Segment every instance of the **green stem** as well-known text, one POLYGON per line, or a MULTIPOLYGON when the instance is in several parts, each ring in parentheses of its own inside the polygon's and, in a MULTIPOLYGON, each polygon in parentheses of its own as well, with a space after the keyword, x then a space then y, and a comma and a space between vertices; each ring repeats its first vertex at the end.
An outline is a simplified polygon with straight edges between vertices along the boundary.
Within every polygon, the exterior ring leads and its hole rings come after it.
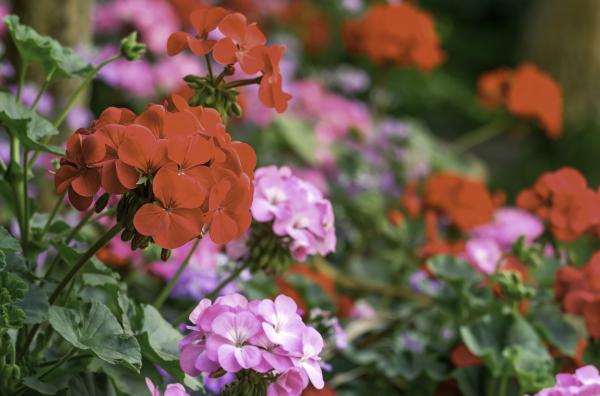
POLYGON ((500 380, 500 384, 498 390, 497 396, 507 396, 506 391, 507 391, 508 379, 509 379, 507 375, 503 375, 500 380))
POLYGON ((463 135, 452 143, 450 147, 451 152, 456 155, 459 155, 499 135, 507 129, 510 120, 502 118, 495 121, 491 122, 463 135))
MULTIPOLYGON (((15 177, 13 180, 12 186, 15 198, 14 204, 15 210, 15 214, 17 218, 19 225, 20 230, 24 229, 23 228, 23 208, 20 206, 23 201, 21 196, 23 191, 20 185, 22 181, 15 177)), ((14 172, 14 168, 20 166, 21 161, 20 156, 20 143, 17 137, 13 134, 11 134, 10 139, 10 167, 14 167, 12 172, 14 172)))
POLYGON ((26 73, 27 72, 28 64, 24 64, 22 62, 19 68, 18 84, 17 93, 17 101, 19 102, 21 101, 22 93, 25 81, 26 73))
POLYGON ((49 298, 50 305, 54 304, 54 303, 62 291, 78 273, 89 260, 117 234, 122 230, 123 226, 121 223, 117 223, 101 237, 83 254, 63 279, 57 286, 49 298))
POLYGON ((210 80, 213 81, 214 77, 211 62, 209 55, 206 55, 205 57, 207 68, 207 70, 209 74, 210 80))
POLYGON ((65 241, 67 244, 73 240, 77 235, 81 229, 85 226, 93 215, 94 213, 93 209, 89 210, 72 231, 68 234, 66 239, 65 241))
POLYGON ((31 107, 32 111, 36 109, 41 99, 43 94, 46 90, 51 80, 56 69, 54 67, 46 77, 42 85, 39 90, 37 95, 31 107))
POLYGON ((494 396, 495 390, 496 381, 496 377, 491 377, 488 384, 487 396, 494 396))
POLYGON ((52 222, 61 208, 64 202, 64 198, 66 193, 66 190, 64 193, 59 196, 49 217, 44 227, 40 236, 40 239, 43 239, 46 234, 49 230, 51 226, 52 222))
POLYGON ((29 213, 28 190, 28 150, 25 148, 23 158, 23 187, 23 222, 21 232, 21 242, 24 250, 28 243, 29 235, 29 213))
MULTIPOLYGON (((92 257, 116 235, 122 230, 123 226, 121 223, 117 223, 94 243, 79 259, 63 279, 56 287, 48 300, 50 305, 53 305, 62 291, 79 272, 92 257)), ((25 355, 35 336, 40 327, 40 324, 36 324, 29 333, 21 352, 21 356, 25 355)))
POLYGON ((259 84, 261 81, 263 77, 259 75, 259 77, 248 79, 243 79, 230 82, 224 85, 225 88, 232 88, 249 85, 255 84, 259 84))
MULTIPOLYGON (((250 267, 250 261, 246 261, 243 265, 239 267, 234 271, 225 279, 214 289, 209 293, 203 297, 211 300, 225 287, 231 282, 235 279, 246 269, 250 267)), ((174 324, 178 325, 187 319, 187 318, 196 305, 194 305, 185 310, 180 316, 176 318, 174 324)))
POLYGON ((160 309, 170 294, 175 285, 179 279, 181 275, 191 260, 193 254, 199 245, 201 238, 197 238, 191 248, 187 255, 172 278, 169 281, 162 290, 159 295, 154 302, 153 305, 156 309, 160 309))

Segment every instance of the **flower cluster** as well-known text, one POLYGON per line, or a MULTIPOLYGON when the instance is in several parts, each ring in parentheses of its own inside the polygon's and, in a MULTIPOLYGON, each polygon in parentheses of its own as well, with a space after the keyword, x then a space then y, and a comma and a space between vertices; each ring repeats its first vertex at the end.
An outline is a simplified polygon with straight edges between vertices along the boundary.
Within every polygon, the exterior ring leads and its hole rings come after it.
POLYGON ((596 252, 591 258, 587 264, 580 269, 569 266, 559 269, 556 273, 556 282, 555 286, 556 296, 562 303, 564 310, 569 313, 577 315, 582 315, 585 320, 587 330, 592 337, 600 339, 600 252, 596 252))
MULTIPOLYGON (((184 386, 178 383, 168 384, 162 396, 190 396, 185 389, 184 386)), ((151 396, 161 396, 160 389, 157 388, 151 380, 151 379, 146 376, 145 381, 151 396)))
POLYGON ((563 108, 561 88, 558 83, 547 74, 532 64, 525 63, 514 69, 503 68, 489 72, 481 76, 478 83, 479 94, 481 102, 487 107, 494 108, 505 106, 508 111, 517 117, 536 120, 550 138, 558 138, 562 132, 562 112, 563 108))
MULTIPOLYGON (((276 109, 280 113, 285 111, 291 96, 283 91, 282 86, 283 82, 279 64, 286 49, 283 45, 266 46, 266 38, 255 22, 250 24, 242 13, 231 13, 220 7, 198 8, 190 14, 190 22, 196 32, 196 36, 186 32, 174 32, 167 41, 167 51, 169 55, 173 56, 188 48, 194 54, 198 56, 207 56, 211 54, 216 62, 227 67, 231 67, 237 64, 243 72, 249 75, 260 73, 258 97, 265 106, 276 109), (217 29, 223 37, 217 40, 208 36, 217 29)), ((221 84, 220 80, 215 84, 221 84)))
POLYGON ((440 215, 445 217, 459 230, 465 232, 491 221, 496 204, 494 198, 483 183, 451 172, 441 172, 430 176, 426 182, 424 194, 421 203, 413 191, 404 200, 409 212, 418 213, 421 209, 425 215, 428 239, 433 240, 437 239, 437 228, 440 215))
POLYGON ((580 237, 583 233, 595 230, 600 222, 600 200, 597 192, 589 187, 585 178, 580 172, 573 168, 565 167, 553 172, 549 172, 540 176, 532 187, 521 192, 517 198, 518 206, 534 213, 549 223, 551 232, 559 241, 572 241, 580 237))
POLYGON ((330 201, 324 198, 319 190, 311 184, 294 176, 289 168, 272 166, 257 169, 254 187, 254 198, 251 209, 254 219, 259 222, 273 222, 273 232, 280 237, 289 238, 289 248, 294 258, 298 260, 305 260, 308 255, 318 254, 325 255, 335 250, 336 241, 333 210, 330 201))
POLYGON ((600 375, 597 368, 591 365, 587 365, 576 370, 574 374, 561 373, 556 375, 556 383, 553 387, 544 389, 538 392, 535 396, 578 396, 595 395, 600 394, 600 375))
POLYGON ((543 234, 544 228, 543 222, 535 216, 521 209, 508 207, 498 208, 494 213, 492 222, 472 229, 469 234, 469 239, 466 243, 464 258, 479 271, 485 274, 493 274, 499 266, 504 266, 503 256, 510 253, 515 242, 522 237, 526 246, 530 244, 543 234))
POLYGON ((68 191, 70 202, 79 210, 87 210, 100 188, 113 195, 125 194, 119 203, 120 221, 124 221, 130 238, 136 232, 147 238, 151 238, 164 249, 176 248, 201 235, 203 230, 210 230, 211 239, 216 243, 223 244, 241 236, 249 227, 251 220, 249 209, 251 204, 253 172, 256 162, 255 152, 249 145, 232 140, 221 121, 218 112, 210 108, 190 107, 182 98, 174 96, 171 111, 160 105, 152 105, 138 116, 126 109, 109 108, 87 129, 79 129, 68 139, 66 154, 54 179, 58 195, 68 191), (133 221, 122 214, 134 211, 133 221))
POLYGON ((366 55, 376 63, 392 63, 404 66, 415 66, 421 70, 428 71, 435 69, 443 62, 445 56, 441 48, 433 19, 430 15, 407 2, 396 4, 384 4, 371 6, 363 17, 357 20, 347 22, 344 31, 344 40, 347 47, 350 51, 366 55))
POLYGON ((194 376, 204 373, 214 373, 221 369, 230 373, 239 373, 250 371, 260 374, 269 385, 267 394, 271 396, 286 395, 300 395, 303 389, 310 383, 318 389, 324 386, 319 355, 323 347, 323 339, 315 329, 304 324, 297 312, 297 306, 292 299, 284 295, 279 295, 274 301, 267 299, 248 302, 246 298, 238 294, 233 294, 216 299, 214 304, 208 299, 203 299, 189 316, 192 325, 188 327, 191 331, 180 343, 180 364, 185 373, 194 376))

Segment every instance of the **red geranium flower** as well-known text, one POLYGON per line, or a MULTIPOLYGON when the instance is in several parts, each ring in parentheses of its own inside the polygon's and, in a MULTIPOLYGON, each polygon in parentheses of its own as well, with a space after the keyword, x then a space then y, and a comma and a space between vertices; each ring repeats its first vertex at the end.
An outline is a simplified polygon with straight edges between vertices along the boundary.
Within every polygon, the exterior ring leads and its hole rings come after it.
POLYGON ((198 183, 189 183, 184 179, 174 177, 172 173, 161 170, 155 176, 153 182, 153 189, 154 195, 158 202, 145 204, 137 211, 134 217, 134 226, 139 233, 146 236, 152 237, 157 244, 166 249, 173 249, 181 246, 192 239, 200 235, 203 224, 203 213, 200 208, 206 197, 205 192, 198 183))
POLYGON ((282 91, 282 77, 279 65, 285 51, 286 47, 282 45, 274 45, 271 47, 258 47, 251 51, 252 55, 260 60, 263 76, 260 83, 259 92, 259 98, 263 104, 267 107, 273 108, 280 113, 284 112, 287 108, 288 103, 292 96, 282 91))
POLYGON ((167 162, 167 139, 157 139, 153 133, 146 127, 139 125, 131 125, 129 130, 125 139, 120 145, 118 149, 118 156, 124 163, 133 167, 144 175, 152 175, 167 162))
POLYGON ((264 46, 266 42, 266 38, 255 23, 248 24, 245 16, 239 13, 228 14, 219 24, 218 28, 226 37, 218 41, 214 46, 213 55, 216 61, 224 65, 238 62, 245 73, 250 74, 257 73, 261 68, 261 60, 251 53, 252 49, 259 46, 264 46))
POLYGON ((196 37, 186 32, 176 32, 171 34, 167 42, 167 53, 171 56, 176 55, 188 47, 196 56, 204 56, 210 52, 215 44, 215 40, 208 40, 208 34, 215 29, 226 15, 227 11, 220 7, 207 8, 197 9, 190 14, 190 22, 198 34, 196 37))
POLYGON ((508 111, 518 117, 536 120, 544 130, 547 136, 554 139, 558 138, 562 132, 562 117, 563 105, 562 92, 559 84, 546 73, 533 65, 526 63, 513 70, 504 68, 489 72, 480 77, 478 86, 480 99, 485 106, 492 107, 499 107, 505 105, 508 111))
POLYGON ((135 126, 127 126, 115 124, 108 124, 97 131, 96 136, 102 138, 105 145, 106 155, 100 163, 101 167, 101 184, 104 189, 111 194, 121 194, 127 191, 135 188, 139 177, 139 173, 136 169, 122 161, 117 154, 120 146, 125 140, 131 130, 138 128, 135 126))
POLYGON ((482 363, 481 359, 473 354, 467 347, 465 344, 461 343, 455 347, 451 353, 450 357, 452 362, 455 366, 460 368, 481 365, 482 363))
POLYGON ((99 170, 94 165, 105 157, 106 151, 103 140, 93 135, 86 135, 76 132, 68 140, 66 144, 66 152, 65 157, 61 159, 61 166, 58 170, 55 176, 55 186, 57 194, 62 194, 68 190, 69 199, 72 205, 77 209, 82 211, 88 208, 91 204, 94 196, 99 189, 101 180, 99 170))
POLYGON ((96 130, 106 125, 111 124, 116 124, 127 125, 133 123, 136 117, 135 113, 130 110, 126 108, 109 107, 100 114, 97 120, 92 123, 92 129, 96 130))
POLYGON ((251 221, 251 217, 249 209, 251 198, 251 190, 249 178, 244 176, 239 176, 227 169, 216 167, 211 168, 210 176, 213 183, 205 182, 204 185, 213 184, 209 194, 208 209, 206 216, 206 223, 210 223, 210 236, 213 241, 218 244, 225 244, 230 241, 240 237, 249 228, 251 221))

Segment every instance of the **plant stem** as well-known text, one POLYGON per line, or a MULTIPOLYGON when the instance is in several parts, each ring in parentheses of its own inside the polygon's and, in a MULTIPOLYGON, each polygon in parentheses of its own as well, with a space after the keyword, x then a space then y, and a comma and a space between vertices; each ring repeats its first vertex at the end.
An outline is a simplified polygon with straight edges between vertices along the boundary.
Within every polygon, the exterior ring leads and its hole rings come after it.
POLYGON ((506 393, 508 381, 508 377, 507 375, 503 375, 500 379, 500 384, 498 390, 497 396, 507 396, 506 393))
POLYGON ((214 76, 210 59, 209 55, 205 55, 206 64, 207 66, 207 70, 209 74, 210 80, 213 81, 214 77, 214 76))
MULTIPOLYGON (((211 300, 225 287, 231 282, 235 279, 246 269, 250 267, 250 261, 246 261, 243 265, 239 267, 234 271, 226 278, 214 289, 203 297, 211 300)), ((187 318, 196 305, 193 305, 183 312, 180 316, 176 318, 174 324, 178 325, 187 319, 187 318)))
POLYGON ((68 235, 65 241, 67 244, 72 241, 79 232, 88 222, 93 215, 95 210, 91 209, 86 214, 80 221, 76 226, 68 235))
MULTIPOLYGON (((23 209, 21 205, 22 201, 23 201, 21 196, 23 191, 20 185, 22 180, 15 178, 11 186, 12 186, 14 194, 15 199, 14 204, 15 212, 19 225, 20 230, 24 229, 23 228, 23 209)), ((10 173, 15 172, 14 168, 19 166, 21 162, 20 155, 20 143, 17 137, 13 134, 11 134, 10 139, 10 163, 9 167, 14 169, 10 173)))
POLYGON ((509 119, 502 118, 491 122, 463 135, 452 143, 450 147, 451 152, 456 155, 459 155, 497 136, 506 130, 509 124, 509 119))
POLYGON ((42 85, 39 90, 35 99, 31 107, 32 111, 36 109, 41 99, 43 94, 46 90, 49 84, 56 69, 54 67, 46 77, 42 85))
POLYGON ((101 237, 83 254, 63 279, 57 286, 52 294, 49 298, 50 305, 54 304, 61 292, 78 273, 89 260, 117 234, 122 230, 123 226, 121 223, 117 223, 101 237))
POLYGON ((261 81, 263 77, 259 75, 259 77, 248 79, 243 79, 230 82, 224 85, 225 88, 232 88, 249 85, 255 84, 259 84, 261 81))
POLYGON ((40 239, 43 239, 46 234, 51 226, 52 222, 61 208, 64 202, 64 196, 65 198, 66 190, 64 193, 59 196, 49 217, 44 227, 40 236, 40 239))
POLYGON ((28 190, 28 152, 25 148, 23 158, 23 187, 23 222, 21 232, 21 242, 24 250, 28 243, 29 235, 29 213, 28 190))
POLYGON ((154 302, 153 305, 157 310, 160 309, 170 294, 175 285, 179 279, 181 275, 191 260, 193 254, 199 245, 201 238, 197 238, 191 248, 187 255, 183 261, 180 265, 177 271, 161 291, 160 293, 154 302))
POLYGON ((19 103, 21 101, 22 93, 24 85, 28 64, 25 64, 21 63, 19 70, 17 96, 16 98, 19 103))

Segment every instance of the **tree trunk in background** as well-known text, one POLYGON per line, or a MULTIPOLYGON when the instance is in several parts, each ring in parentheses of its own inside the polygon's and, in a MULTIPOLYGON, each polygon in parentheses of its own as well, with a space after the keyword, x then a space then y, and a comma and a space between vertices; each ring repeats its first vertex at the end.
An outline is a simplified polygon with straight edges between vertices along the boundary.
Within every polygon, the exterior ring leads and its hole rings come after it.
MULTIPOLYGON (((22 22, 31 26, 42 34, 50 36, 66 46, 74 47, 78 45, 90 43, 92 35, 92 16, 94 0, 12 0, 13 12, 20 16, 22 22)), ((82 80, 76 79, 68 79, 52 84, 49 90, 55 99, 55 113, 61 110, 64 103, 77 88, 82 80)), ((52 182, 39 183, 43 187, 36 198, 38 205, 47 211, 52 208, 56 199, 52 182)), ((27 78, 41 84, 43 77, 40 70, 32 69, 27 78)), ((72 131, 68 131, 63 125, 60 137, 56 139, 55 143, 59 144, 65 141, 68 136, 72 131)), ((83 94, 79 100, 83 105, 89 101, 89 94, 83 94)), ((36 176, 39 177, 48 178, 47 174, 36 176)))
POLYGON ((526 24, 525 49, 524 59, 530 60, 546 70, 562 84, 565 97, 565 115, 568 122, 579 124, 589 120, 591 115, 595 121, 600 121, 600 69, 600 0, 543 0, 537 1, 526 24))

